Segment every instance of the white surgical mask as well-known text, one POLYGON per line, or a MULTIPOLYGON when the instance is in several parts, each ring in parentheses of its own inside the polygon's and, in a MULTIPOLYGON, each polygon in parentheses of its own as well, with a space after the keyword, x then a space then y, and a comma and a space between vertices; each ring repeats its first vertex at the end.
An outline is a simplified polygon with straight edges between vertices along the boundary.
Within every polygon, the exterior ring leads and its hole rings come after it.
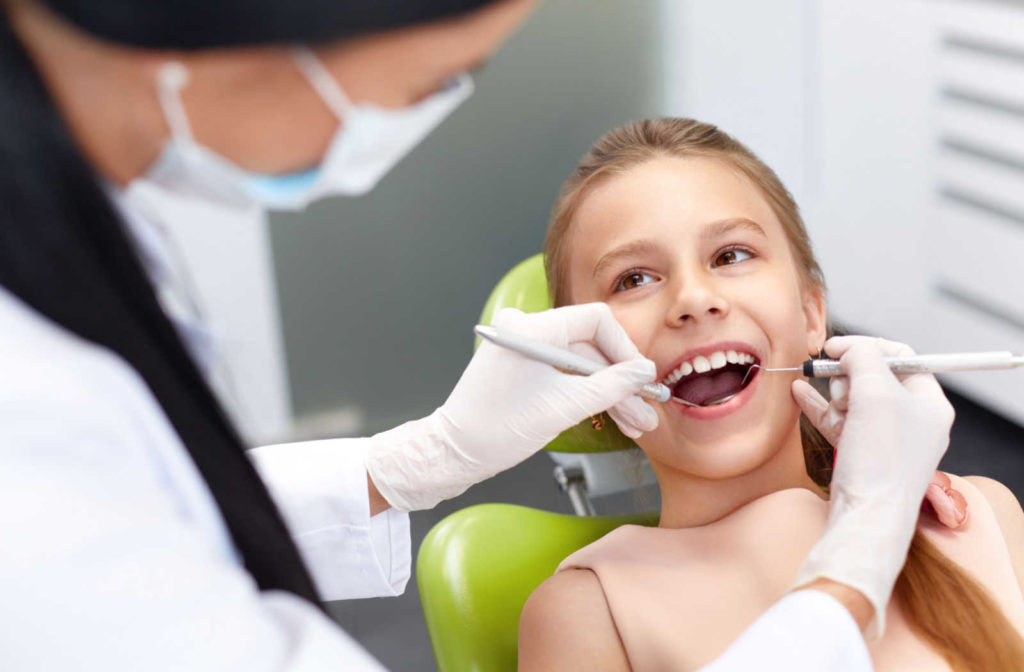
POLYGON ((392 110, 369 104, 353 104, 311 49, 303 48, 294 49, 293 56, 297 66, 320 96, 341 122, 320 164, 307 171, 282 175, 265 175, 246 170, 194 141, 179 91, 187 84, 188 73, 180 63, 168 63, 159 75, 159 99, 172 134, 161 155, 141 179, 180 197, 202 199, 226 206, 247 207, 254 205, 272 209, 300 210, 315 200, 330 196, 359 196, 372 190, 385 175, 473 92, 472 80, 466 73, 455 77, 439 92, 407 108, 392 110))

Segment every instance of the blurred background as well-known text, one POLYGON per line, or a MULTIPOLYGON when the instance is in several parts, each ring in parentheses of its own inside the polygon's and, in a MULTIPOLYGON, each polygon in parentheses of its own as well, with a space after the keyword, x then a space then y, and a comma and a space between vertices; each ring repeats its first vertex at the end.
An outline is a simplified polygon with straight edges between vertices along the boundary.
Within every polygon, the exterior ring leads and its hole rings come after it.
MULTIPOLYGON (((494 283, 513 265, 539 251, 556 191, 577 160, 603 131, 634 118, 662 115, 689 116, 716 123, 748 145, 779 173, 800 204, 828 281, 831 314, 846 330, 904 340, 921 352, 1024 349, 1024 2, 987 0, 863 0, 852 4, 815 0, 548 0, 477 77, 477 93, 368 197, 322 202, 301 215, 274 214, 260 230, 190 219, 173 232, 194 271, 196 290, 221 339, 231 384, 231 406, 252 442, 370 434, 429 413, 442 403, 472 354, 472 328, 494 283)), ((994 476, 1024 497, 1024 374, 1003 372, 942 377, 959 413, 945 469, 994 476)), ((434 669, 414 579, 402 598, 330 604, 335 618, 393 670, 434 669)), ((569 501, 552 484, 550 457, 542 454, 433 511, 413 515, 414 546, 446 514, 475 502, 504 501, 570 513, 569 501)), ((597 503, 600 510, 646 506, 628 496, 597 503)))

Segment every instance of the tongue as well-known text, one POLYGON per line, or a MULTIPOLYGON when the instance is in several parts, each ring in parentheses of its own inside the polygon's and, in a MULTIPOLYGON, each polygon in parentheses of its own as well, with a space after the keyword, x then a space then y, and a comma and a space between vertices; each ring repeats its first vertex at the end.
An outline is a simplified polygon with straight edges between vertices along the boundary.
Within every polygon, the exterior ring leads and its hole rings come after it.
POLYGON ((675 387, 673 395, 694 404, 702 405, 710 401, 739 392, 742 387, 744 372, 730 368, 686 378, 675 387))

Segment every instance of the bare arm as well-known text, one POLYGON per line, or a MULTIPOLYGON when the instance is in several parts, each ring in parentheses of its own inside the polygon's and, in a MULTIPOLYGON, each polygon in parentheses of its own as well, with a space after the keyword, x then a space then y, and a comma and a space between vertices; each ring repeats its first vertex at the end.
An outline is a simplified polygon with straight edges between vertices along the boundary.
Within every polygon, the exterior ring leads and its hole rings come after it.
POLYGON ((522 612, 519 628, 518 670, 522 671, 559 670, 577 669, 592 672, 619 672, 631 669, 596 574, 586 569, 574 569, 559 572, 540 585, 529 598, 522 612))
POLYGON ((1003 484, 993 479, 977 476, 968 476, 963 478, 976 487, 984 496, 993 510, 1010 554, 1015 574, 1024 593, 1024 511, 1014 494, 1003 484))

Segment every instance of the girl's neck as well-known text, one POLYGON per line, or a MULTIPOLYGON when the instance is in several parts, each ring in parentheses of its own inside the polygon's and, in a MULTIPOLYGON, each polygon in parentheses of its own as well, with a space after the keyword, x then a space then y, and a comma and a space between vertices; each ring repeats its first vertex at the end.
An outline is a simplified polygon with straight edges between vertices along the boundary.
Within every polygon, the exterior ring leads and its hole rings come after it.
POLYGON ((753 470, 733 478, 712 480, 698 477, 663 464, 652 464, 658 477, 662 500, 660 527, 683 528, 705 525, 720 520, 748 503, 773 492, 791 488, 806 488, 825 498, 821 490, 807 474, 800 435, 799 424, 795 423, 793 429, 773 456, 753 470))

